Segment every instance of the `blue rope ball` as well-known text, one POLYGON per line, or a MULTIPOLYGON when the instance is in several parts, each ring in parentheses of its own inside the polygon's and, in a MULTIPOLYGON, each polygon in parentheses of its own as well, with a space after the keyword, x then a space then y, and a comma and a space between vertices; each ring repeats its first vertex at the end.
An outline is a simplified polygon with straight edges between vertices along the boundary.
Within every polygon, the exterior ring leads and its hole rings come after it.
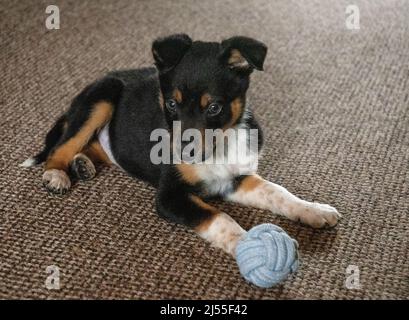
POLYGON ((269 288, 277 284, 286 279, 289 274, 297 271, 299 265, 298 254, 298 245, 297 241, 291 238, 284 230, 277 226, 272 224, 262 224, 252 228, 238 243, 236 249, 236 258, 240 272, 245 279, 257 286, 264 288, 269 288))

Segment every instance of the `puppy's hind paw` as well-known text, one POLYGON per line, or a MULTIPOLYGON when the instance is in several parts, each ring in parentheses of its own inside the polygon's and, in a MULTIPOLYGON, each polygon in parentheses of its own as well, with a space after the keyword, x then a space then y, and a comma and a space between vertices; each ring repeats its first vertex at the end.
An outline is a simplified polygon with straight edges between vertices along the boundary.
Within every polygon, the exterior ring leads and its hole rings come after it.
POLYGON ((96 173, 96 170, 94 165, 92 161, 85 155, 81 153, 78 153, 74 158, 70 166, 70 172, 76 179, 81 180, 90 180, 95 177, 96 173))
POLYGON ((56 169, 50 169, 45 171, 42 178, 43 184, 47 190, 49 194, 53 195, 60 196, 64 195, 69 189, 71 187, 71 183, 70 179, 65 171, 56 169))

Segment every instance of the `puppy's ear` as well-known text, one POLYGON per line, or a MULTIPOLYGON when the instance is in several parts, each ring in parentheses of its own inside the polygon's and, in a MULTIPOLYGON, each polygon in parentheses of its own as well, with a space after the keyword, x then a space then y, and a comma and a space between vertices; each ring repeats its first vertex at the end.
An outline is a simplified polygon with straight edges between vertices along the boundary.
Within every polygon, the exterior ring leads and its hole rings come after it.
POLYGON ((163 73, 168 71, 174 67, 179 62, 186 52, 192 45, 192 40, 188 35, 184 34, 175 34, 166 37, 157 39, 153 42, 152 47, 152 53, 155 60, 155 63, 160 72, 163 73))
POLYGON ((258 70, 263 70, 263 65, 267 52, 267 46, 263 43, 254 39, 246 37, 241 36, 237 36, 225 40, 221 42, 222 50, 220 57, 223 63, 227 63, 229 67, 233 69, 244 70, 251 70, 254 68, 258 70))

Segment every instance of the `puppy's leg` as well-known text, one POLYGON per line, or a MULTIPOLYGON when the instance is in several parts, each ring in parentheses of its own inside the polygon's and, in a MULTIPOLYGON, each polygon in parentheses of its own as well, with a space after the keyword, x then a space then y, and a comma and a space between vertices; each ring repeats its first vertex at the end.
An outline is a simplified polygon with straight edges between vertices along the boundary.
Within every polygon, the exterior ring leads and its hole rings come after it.
POLYGON ((267 209, 287 217, 292 220, 301 222, 315 228, 320 228, 326 225, 332 226, 336 225, 340 215, 337 210, 329 205, 304 201, 292 194, 283 187, 263 179, 257 175, 242 176, 235 191, 227 195, 225 199, 235 202, 263 209, 267 209))
POLYGON ((221 212, 204 202, 199 198, 195 196, 191 196, 192 201, 200 208, 206 210, 206 209, 213 213, 194 227, 195 231, 203 238, 208 241, 213 245, 222 249, 233 256, 235 255, 235 251, 237 244, 240 239, 246 232, 235 220, 225 213, 221 212))
POLYGON ((120 99, 123 87, 123 82, 117 78, 106 77, 88 86, 74 99, 70 108, 65 114, 64 119, 66 120, 63 135, 48 156, 43 177, 43 183, 49 192, 55 194, 63 194, 70 188, 71 182, 68 176, 69 166, 76 154, 80 153, 99 129, 103 127, 111 118, 114 107, 120 99))
POLYGON ((193 229, 204 239, 208 241, 214 246, 222 249, 226 252, 234 256, 236 247, 239 240, 246 232, 236 221, 226 214, 221 212, 205 202, 195 195, 186 193, 178 188, 166 188, 164 191, 162 185, 159 194, 158 192, 157 205, 158 214, 163 217, 174 222, 183 224, 193 229))
POLYGON ((43 177, 43 182, 48 191, 55 194, 63 194, 70 188, 71 184, 68 174, 69 165, 73 160, 75 155, 81 151, 87 144, 94 134, 110 120, 113 110, 113 106, 110 102, 102 101, 92 105, 92 110, 89 114, 87 120, 78 129, 78 123, 74 121, 68 125, 67 131, 61 143, 55 148, 46 161, 45 171, 43 177))

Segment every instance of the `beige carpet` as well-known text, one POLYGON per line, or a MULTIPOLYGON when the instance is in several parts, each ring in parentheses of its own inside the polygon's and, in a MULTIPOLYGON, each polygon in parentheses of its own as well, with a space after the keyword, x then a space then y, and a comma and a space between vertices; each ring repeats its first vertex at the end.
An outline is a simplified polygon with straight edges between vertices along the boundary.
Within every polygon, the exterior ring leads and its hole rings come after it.
POLYGON ((357 32, 345 28, 345 8, 351 1, 290 1, 286 0, 224 1, 54 1, 61 9, 61 30, 47 30, 44 26, 46 1, 0 1, 0 259, 0 298, 181 298, 300 299, 409 298, 409 98, 409 1, 354 1, 361 9, 361 29, 357 32), (248 35, 264 41, 270 47, 264 73, 254 73, 249 98, 265 129, 266 145, 260 165, 260 174, 308 200, 326 202, 338 208, 344 216, 335 229, 319 231, 297 224, 263 211, 226 204, 216 204, 247 228, 266 222, 278 224, 299 241, 302 263, 298 273, 280 286, 267 290, 251 286, 241 278, 234 260, 206 243, 185 228, 164 222, 155 215, 153 189, 113 168, 103 168, 94 181, 77 184, 64 199, 53 199, 41 187, 42 168, 23 170, 16 165, 40 149, 46 131, 79 91, 87 84, 112 69, 151 65, 150 44, 155 37, 175 32, 186 32, 195 39, 218 40, 234 35, 248 35), (48 265, 57 265, 60 271, 60 290, 48 290, 45 285, 48 265), (348 265, 357 265, 360 272, 360 288, 350 290, 344 285, 348 265))

